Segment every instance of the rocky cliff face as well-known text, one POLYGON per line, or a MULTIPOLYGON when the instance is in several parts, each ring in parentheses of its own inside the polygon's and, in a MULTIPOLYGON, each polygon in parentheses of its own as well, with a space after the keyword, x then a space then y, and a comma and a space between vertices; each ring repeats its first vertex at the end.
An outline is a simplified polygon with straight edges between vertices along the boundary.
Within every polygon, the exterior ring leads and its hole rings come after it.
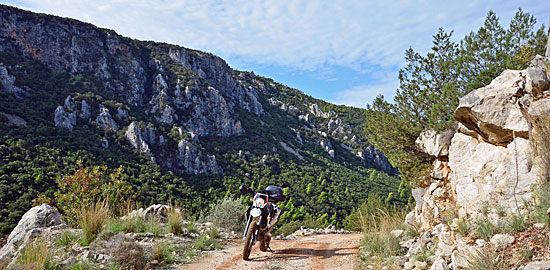
MULTIPOLYGON (((542 57, 537 57, 530 68, 521 71, 507 70, 485 87, 473 91, 461 99, 454 115, 459 124, 439 133, 432 130, 425 130, 416 141, 417 147, 426 153, 435 157, 430 183, 412 191, 416 204, 415 209, 407 215, 406 222, 423 232, 419 238, 403 243, 409 250, 409 254, 414 254, 416 249, 427 248, 436 245, 435 261, 431 269, 464 269, 475 255, 483 251, 485 241, 479 239, 474 243, 468 243, 464 236, 456 232, 460 221, 468 220, 472 222, 486 218, 493 224, 502 224, 503 214, 498 212, 517 213, 534 202, 534 195, 538 177, 533 147, 530 138, 538 132, 535 120, 543 114, 546 118, 550 110, 550 80, 546 70, 537 67, 539 61, 550 62, 542 57), (444 222, 444 216, 452 218, 455 211, 458 215, 451 221, 444 222)), ((491 239, 491 246, 501 250, 515 241, 513 236, 496 234, 491 239)), ((405 268, 409 269, 411 264, 405 262, 405 268)))
POLYGON ((546 70, 532 67, 522 71, 506 70, 489 85, 473 91, 462 98, 455 112, 455 118, 459 123, 458 127, 454 127, 440 133, 429 130, 423 132, 417 140, 417 147, 436 158, 432 174, 432 181, 428 188, 418 189, 417 206, 414 215, 410 214, 409 220, 416 222, 426 229, 439 222, 443 212, 451 207, 457 207, 460 217, 476 217, 484 206, 513 210, 523 206, 523 201, 532 201, 537 175, 535 168, 532 145, 529 140, 531 134, 537 130, 533 129, 532 120, 545 112, 550 111, 550 81, 546 70))
MULTIPOLYGON (((189 140, 188 135, 222 137, 241 136, 249 132, 243 123, 246 118, 250 127, 256 125, 250 121, 266 126, 267 119, 283 116, 291 120, 292 126, 277 124, 271 125, 270 129, 289 129, 296 134, 296 143, 277 135, 269 149, 280 147, 282 143, 294 149, 293 155, 300 160, 305 159, 301 147, 308 144, 319 145, 326 156, 336 161, 345 156, 361 162, 366 165, 392 173, 396 172, 382 154, 357 137, 363 138, 361 124, 352 118, 344 119, 332 109, 327 109, 327 103, 306 96, 298 91, 257 76, 252 72, 242 72, 231 69, 224 60, 212 54, 171 45, 137 41, 123 37, 110 30, 97 28, 92 25, 73 20, 31 13, 0 5, 0 52, 24 56, 58 72, 67 73, 78 80, 85 78, 91 83, 95 84, 93 89, 72 93, 63 100, 58 100, 56 107, 51 110, 54 125, 71 131, 90 122, 107 134, 116 134, 120 137, 126 137, 126 142, 154 162, 168 169, 188 173, 222 173, 215 156, 226 153, 207 153, 208 142, 198 143, 189 140), (153 134, 162 139, 154 142, 144 133, 153 134), (330 141, 350 146, 334 148, 330 141)), ((10 74, 10 67, 0 63, 0 78, 3 92, 11 93, 22 99, 31 97, 32 89, 17 85, 17 78, 10 74)), ((106 137, 101 139, 103 147, 109 148, 109 141, 106 137)))

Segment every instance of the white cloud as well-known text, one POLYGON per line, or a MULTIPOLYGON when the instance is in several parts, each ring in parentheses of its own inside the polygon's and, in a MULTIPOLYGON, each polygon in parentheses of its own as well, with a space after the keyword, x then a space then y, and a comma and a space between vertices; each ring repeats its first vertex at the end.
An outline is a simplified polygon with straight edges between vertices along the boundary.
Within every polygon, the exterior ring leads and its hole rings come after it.
POLYGON ((368 76, 369 80, 356 80, 359 85, 343 91, 333 90, 333 102, 363 107, 381 92, 390 98, 397 87, 397 70, 403 66, 403 53, 409 46, 422 53, 431 47, 431 36, 441 27, 455 30, 456 40, 481 26, 488 11, 492 8, 501 18, 501 24, 506 25, 519 6, 545 22, 550 15, 550 5, 540 0, 504 1, 500 0, 444 1, 436 0, 414 1, 405 0, 385 1, 366 0, 348 1, 339 0, 329 1, 290 0, 271 1, 239 0, 190 0, 182 1, 148 0, 8 0, 9 4, 39 12, 74 18, 106 28, 114 29, 120 34, 134 38, 167 42, 211 52, 224 58, 235 68, 248 70, 255 65, 273 65, 286 68, 291 72, 310 72, 319 73, 318 79, 326 82, 336 81, 340 82, 349 78, 334 77, 331 71, 345 68, 354 70, 357 76, 368 76))
MULTIPOLYGON (((495 0, 487 1, 469 1, 467 5, 462 1, 416 1, 400 0, 391 2, 381 1, 309 1, 305 0, 283 1, 257 1, 241 0, 211 1, 119 0, 113 1, 23 0, 19 6, 38 11, 76 18, 108 28, 113 28, 122 34, 135 38, 165 41, 212 52, 237 61, 279 65, 308 70, 314 70, 327 65, 345 66, 360 70, 371 65, 377 65, 384 68, 393 67, 402 63, 403 51, 410 46, 425 51, 431 44, 431 36, 440 25, 455 30, 462 35, 472 30, 472 25, 479 26, 490 8, 507 11, 500 16, 510 17, 518 5, 515 1, 503 2, 495 0)), ((521 5, 528 11, 532 8, 546 16, 550 15, 550 8, 539 1, 522 1, 521 5)))
POLYGON ((355 86, 349 89, 341 91, 337 93, 335 98, 327 101, 334 104, 351 106, 361 108, 366 108, 366 104, 372 104, 372 101, 379 95, 383 95, 385 99, 391 101, 399 84, 397 81, 391 80, 383 80, 385 81, 378 82, 374 84, 367 84, 355 86))

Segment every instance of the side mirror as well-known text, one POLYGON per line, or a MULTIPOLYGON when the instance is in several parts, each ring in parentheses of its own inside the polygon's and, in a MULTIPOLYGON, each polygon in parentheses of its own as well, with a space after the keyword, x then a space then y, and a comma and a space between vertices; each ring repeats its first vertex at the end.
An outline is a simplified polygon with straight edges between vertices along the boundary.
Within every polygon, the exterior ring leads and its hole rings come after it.
POLYGON ((240 186, 239 189, 240 193, 243 194, 253 194, 254 192, 251 188, 243 186, 240 186))
POLYGON ((291 185, 286 182, 282 184, 281 187, 281 188, 285 188, 290 187, 290 186, 291 185))

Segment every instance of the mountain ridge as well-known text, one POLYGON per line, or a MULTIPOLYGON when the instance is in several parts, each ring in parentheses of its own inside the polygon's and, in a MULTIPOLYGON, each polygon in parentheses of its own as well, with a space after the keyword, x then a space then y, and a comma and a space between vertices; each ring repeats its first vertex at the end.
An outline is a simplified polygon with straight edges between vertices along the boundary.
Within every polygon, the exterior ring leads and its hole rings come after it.
POLYGON ((332 224, 340 223, 354 206, 339 199, 348 193, 354 199, 364 199, 370 195, 386 198, 388 202, 403 204, 410 198, 409 191, 400 187, 397 172, 382 154, 367 142, 363 133, 364 110, 345 106, 333 105, 250 72, 234 70, 222 59, 212 54, 163 43, 136 40, 118 35, 113 31, 75 20, 40 14, 0 5, 0 75, 2 83, 0 122, 5 143, 1 146, 0 183, 8 192, 0 198, 2 231, 6 232, 15 218, 28 208, 31 198, 40 193, 52 194, 55 189, 53 180, 74 170, 79 159, 85 165, 105 163, 112 167, 123 166, 142 203, 172 199, 180 201, 192 210, 203 209, 212 200, 233 194, 239 183, 259 186, 289 180, 298 191, 314 183, 309 194, 295 194, 285 206, 287 211, 285 218, 296 220, 308 215, 324 219, 332 224), (252 172, 255 180, 241 179, 245 172, 252 172), (12 123, 16 116, 26 122, 26 126, 12 123), (36 179, 33 184, 22 178, 36 179))

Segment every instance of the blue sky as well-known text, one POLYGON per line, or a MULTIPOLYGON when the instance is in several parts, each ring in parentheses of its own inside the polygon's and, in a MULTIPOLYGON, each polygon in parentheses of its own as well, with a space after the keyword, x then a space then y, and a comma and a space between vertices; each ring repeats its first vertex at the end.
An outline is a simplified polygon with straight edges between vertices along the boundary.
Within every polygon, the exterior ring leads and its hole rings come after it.
POLYGON ((74 18, 116 31, 120 34, 133 38, 167 42, 190 48, 211 52, 223 58, 234 68, 241 70, 252 70, 257 74, 298 89, 310 95, 330 102, 363 108, 379 94, 392 98, 398 86, 398 70, 404 66, 403 53, 409 46, 420 52, 426 52, 431 46, 432 36, 439 27, 454 31, 455 41, 459 40, 466 34, 480 27, 488 11, 493 9, 500 18, 501 24, 506 27, 519 6, 534 15, 538 20, 537 29, 543 23, 547 26, 550 16, 550 6, 546 0, 518 1, 489 0, 459 1, 406 1, 402 0, 386 1, 313 1, 309 0, 279 1, 232 0, 226 1, 191 0, 185 1, 150 0, 97 0, 93 1, 79 0, 0 0, 2 3, 34 11, 74 18))

